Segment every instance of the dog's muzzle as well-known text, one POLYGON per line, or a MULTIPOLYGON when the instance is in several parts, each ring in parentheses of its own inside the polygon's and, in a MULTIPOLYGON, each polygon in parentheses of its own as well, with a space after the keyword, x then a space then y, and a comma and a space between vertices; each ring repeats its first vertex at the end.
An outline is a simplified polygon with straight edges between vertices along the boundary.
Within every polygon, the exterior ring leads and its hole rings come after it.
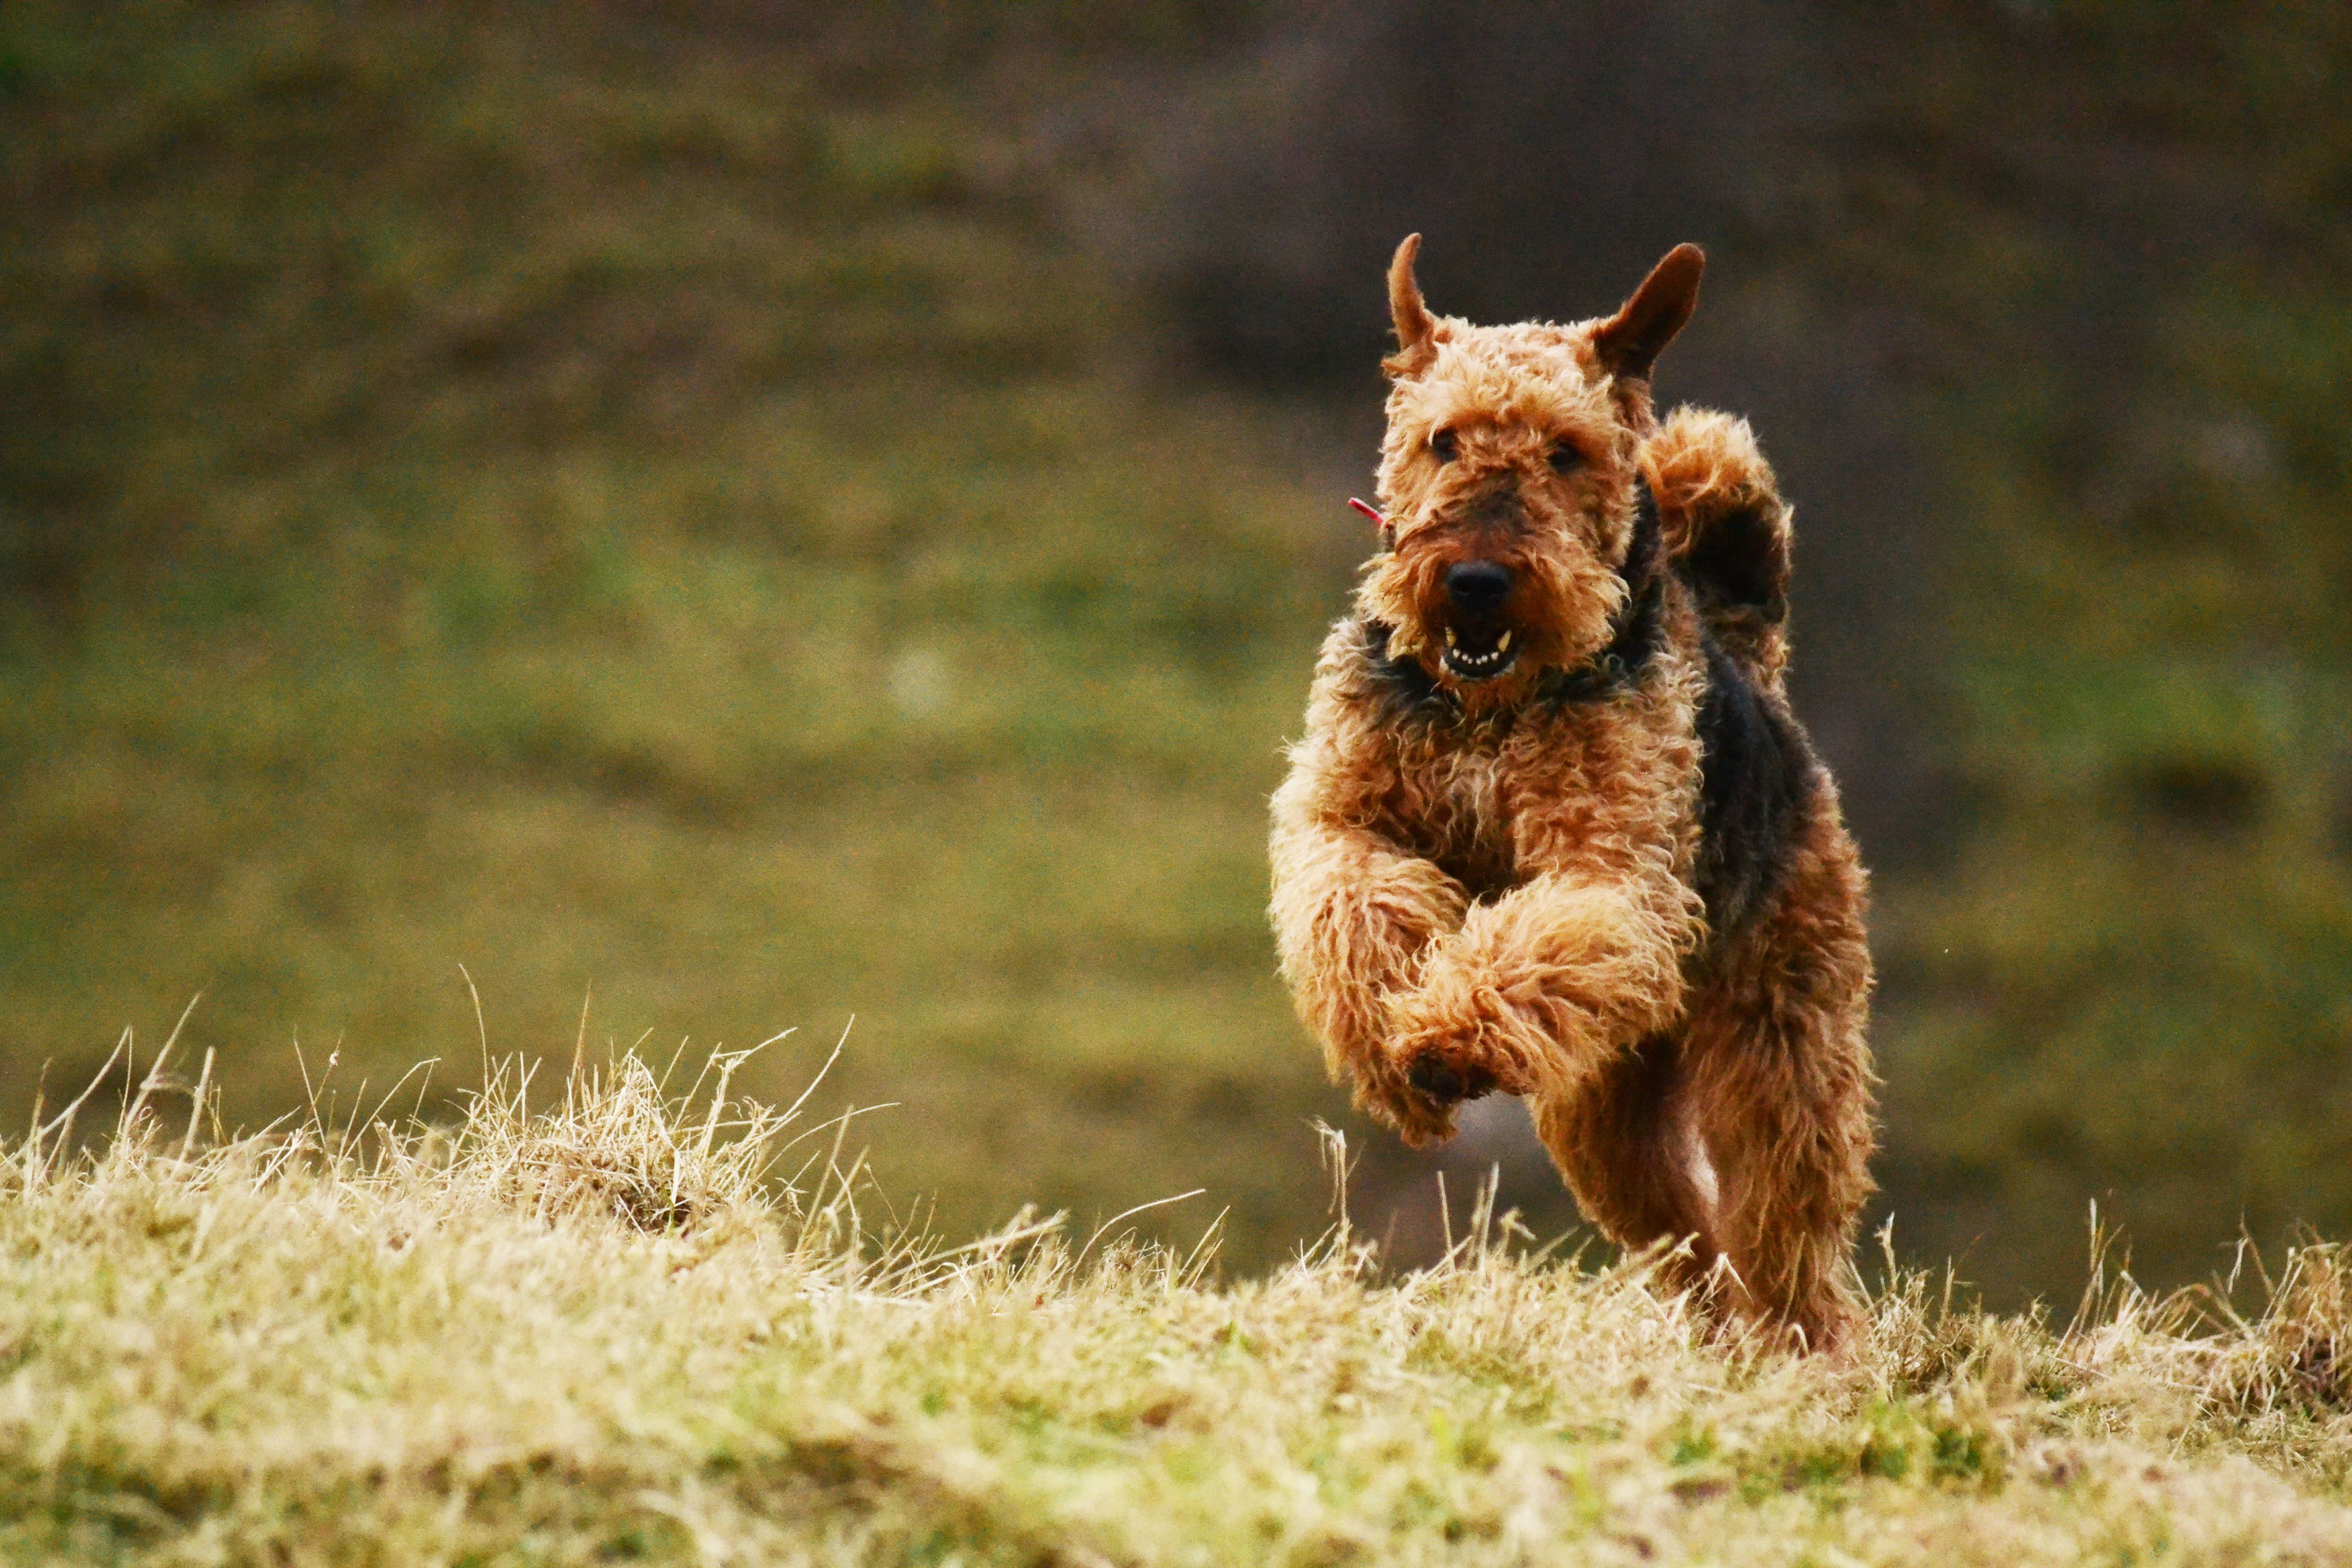
POLYGON ((1444 663, 1449 671, 1466 681, 1498 678, 1516 663, 1512 633, 1503 613, 1515 582, 1510 568, 1488 560, 1457 563, 1444 573, 1444 584, 1449 604, 1448 623, 1444 631, 1444 663))

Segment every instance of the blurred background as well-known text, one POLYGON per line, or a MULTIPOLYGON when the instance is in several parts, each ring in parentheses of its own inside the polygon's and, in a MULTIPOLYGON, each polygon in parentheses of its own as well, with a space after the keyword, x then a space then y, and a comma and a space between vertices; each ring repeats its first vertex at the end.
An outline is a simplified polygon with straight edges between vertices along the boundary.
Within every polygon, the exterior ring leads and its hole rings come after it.
POLYGON ((1877 872, 1885 1215, 1906 1258, 1957 1262, 1999 1304, 2080 1287, 2088 1203, 2126 1229, 2143 1279, 2195 1279, 2301 1223, 2352 1236, 2352 11, 2339 5, 1579 3, 622 4, 11 5, 0 37, 0 1117, 85 1082, 127 1025, 150 1053, 199 991, 182 1047, 216 1050, 232 1116, 253 1125, 304 1102, 295 1048, 348 1108, 434 1056, 428 1112, 478 1075, 472 973, 493 1048, 544 1055, 748 1046, 790 1026, 740 1081, 789 1099, 857 1016, 822 1106, 898 1102, 856 1123, 889 1193, 968 1231, 1034 1200, 1088 1220, 1199 1185, 1209 1194, 1146 1217, 1181 1237, 1228 1209, 1228 1268, 1260 1268, 1326 1223, 1311 1117, 1351 1130, 1358 1219, 1409 1261, 1438 1245, 1434 1174, 1464 1195, 1490 1163, 1540 1233, 1574 1223, 1516 1107, 1487 1105, 1452 1149, 1422 1160, 1345 1111, 1286 1007, 1265 925, 1264 815, 1323 627, 1345 607, 1379 421, 1384 260, 1416 228, 1433 306, 1486 321, 1602 313, 1676 240, 1709 247, 1707 295, 1659 391, 1750 415, 1799 509, 1798 695, 1877 872))

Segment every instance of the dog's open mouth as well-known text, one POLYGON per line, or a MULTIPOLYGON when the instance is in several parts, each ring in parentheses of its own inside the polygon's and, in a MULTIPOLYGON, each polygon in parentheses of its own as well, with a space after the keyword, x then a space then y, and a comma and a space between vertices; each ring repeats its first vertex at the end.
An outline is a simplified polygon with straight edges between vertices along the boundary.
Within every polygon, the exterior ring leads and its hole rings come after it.
POLYGON ((1514 666, 1517 657, 1513 647, 1513 634, 1508 630, 1481 634, 1450 626, 1444 632, 1445 648, 1442 658, 1448 670, 1465 680, 1481 680, 1498 677, 1514 666))

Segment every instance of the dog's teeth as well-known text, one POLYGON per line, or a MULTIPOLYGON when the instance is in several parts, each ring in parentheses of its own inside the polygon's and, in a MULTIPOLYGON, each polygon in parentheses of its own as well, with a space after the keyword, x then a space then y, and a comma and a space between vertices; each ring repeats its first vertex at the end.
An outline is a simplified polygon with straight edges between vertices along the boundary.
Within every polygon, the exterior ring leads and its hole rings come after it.
POLYGON ((1495 650, 1497 656, 1507 651, 1509 647, 1511 637, 1511 632, 1506 631, 1501 635, 1495 650))
POLYGON ((1454 648, 1457 644, 1456 634, 1453 628, 1447 627, 1444 634, 1446 646, 1450 649, 1454 648))

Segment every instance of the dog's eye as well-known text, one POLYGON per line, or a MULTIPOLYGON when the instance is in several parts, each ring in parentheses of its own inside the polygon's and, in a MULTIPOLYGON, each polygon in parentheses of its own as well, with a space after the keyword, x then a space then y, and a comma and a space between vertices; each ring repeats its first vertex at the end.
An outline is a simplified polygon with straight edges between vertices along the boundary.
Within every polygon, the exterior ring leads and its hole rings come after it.
POLYGON ((1430 438, 1430 449, 1441 464, 1451 463, 1458 455, 1458 437, 1452 429, 1440 428, 1430 438))
POLYGON ((1549 465, 1555 472, 1564 475, 1574 471, 1583 466, 1585 460, 1581 450, 1567 441, 1559 441, 1552 447, 1549 458, 1549 465))

